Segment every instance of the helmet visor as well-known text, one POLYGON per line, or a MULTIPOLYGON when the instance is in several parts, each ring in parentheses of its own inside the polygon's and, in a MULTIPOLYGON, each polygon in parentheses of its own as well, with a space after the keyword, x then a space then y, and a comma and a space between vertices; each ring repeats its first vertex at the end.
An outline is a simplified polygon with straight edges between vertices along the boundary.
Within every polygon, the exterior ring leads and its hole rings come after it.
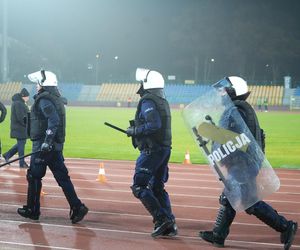
POLYGON ((231 82, 228 78, 229 77, 226 77, 222 79, 216 83, 212 85, 214 88, 218 89, 222 89, 227 87, 231 87, 233 86, 231 82))

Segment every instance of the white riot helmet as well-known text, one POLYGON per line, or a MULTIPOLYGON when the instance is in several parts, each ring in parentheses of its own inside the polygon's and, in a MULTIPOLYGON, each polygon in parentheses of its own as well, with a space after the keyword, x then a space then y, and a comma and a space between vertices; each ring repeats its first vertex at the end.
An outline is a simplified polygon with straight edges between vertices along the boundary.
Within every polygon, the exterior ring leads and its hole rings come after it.
POLYGON ((248 86, 246 81, 240 77, 234 76, 229 76, 231 77, 226 77, 223 79, 214 84, 213 86, 217 88, 225 88, 226 91, 231 98, 232 99, 241 99, 245 100, 249 95, 250 93, 248 89, 248 86))
POLYGON ((160 89, 164 88, 164 79, 162 75, 159 72, 150 70, 148 69, 141 68, 137 68, 136 73, 136 80, 141 82, 143 86, 144 90, 151 89, 160 89))
POLYGON ((58 80, 57 82, 57 78, 55 74, 49 71, 46 71, 43 70, 39 71, 32 73, 28 75, 28 79, 33 82, 38 84, 43 87, 50 86, 57 86, 58 80))

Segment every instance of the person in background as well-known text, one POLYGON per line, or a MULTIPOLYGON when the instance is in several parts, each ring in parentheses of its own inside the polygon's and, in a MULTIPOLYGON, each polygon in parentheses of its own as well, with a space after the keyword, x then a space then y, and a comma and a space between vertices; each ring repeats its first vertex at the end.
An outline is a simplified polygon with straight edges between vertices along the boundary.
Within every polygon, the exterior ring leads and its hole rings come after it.
POLYGON ((257 99, 257 106, 258 110, 262 112, 262 99, 263 98, 259 97, 257 99))
MULTIPOLYGON (((16 139, 17 143, 10 148, 7 152, 3 154, 3 156, 6 162, 13 156, 17 153, 19 157, 25 156, 24 155, 26 141, 28 137, 26 127, 26 121, 29 110, 27 103, 29 99, 29 93, 26 88, 23 88, 20 93, 17 93, 12 96, 11 114, 10 133, 10 137, 16 139)), ((19 168, 29 168, 23 157, 22 159, 19 160, 19 168)))
POLYGON ((175 222, 175 217, 172 212, 169 196, 164 187, 168 179, 168 162, 170 157, 172 140, 171 131, 171 115, 169 105, 164 93, 164 80, 162 76, 159 72, 146 69, 142 69, 138 68, 136 72, 136 80, 142 83, 137 93, 141 96, 135 116, 134 122, 131 122, 131 126, 126 131, 127 135, 132 137, 133 146, 139 148, 140 154, 136 162, 135 171, 131 188, 134 196, 139 199, 147 210, 153 216, 154 228, 151 237, 166 236, 175 236, 177 233, 177 226, 175 222))
MULTIPOLYGON (((0 123, 2 123, 5 119, 7 112, 6 107, 2 104, 4 103, 0 102, 0 113, 1 111, 0 119, 0 123)), ((0 159, 2 156, 2 150, 1 137, 0 140, 0 159)))
POLYGON ((263 101, 263 105, 264 105, 265 112, 268 112, 268 99, 266 96, 263 101))
POLYGON ((18 214, 26 218, 34 220, 38 220, 40 215, 40 195, 42 187, 42 179, 46 173, 47 166, 50 168, 58 184, 62 189, 70 207, 70 219, 73 224, 82 220, 88 212, 88 208, 81 202, 76 193, 66 167, 64 163, 63 150, 65 139, 66 117, 64 100, 59 93, 57 86, 57 79, 55 74, 49 71, 42 70, 28 75, 29 80, 36 83, 37 93, 34 97, 34 103, 31 108, 31 112, 29 121, 30 133, 30 138, 32 141, 32 150, 33 154, 30 161, 30 167, 27 171, 28 190, 27 193, 27 204, 22 207, 17 209, 18 214))

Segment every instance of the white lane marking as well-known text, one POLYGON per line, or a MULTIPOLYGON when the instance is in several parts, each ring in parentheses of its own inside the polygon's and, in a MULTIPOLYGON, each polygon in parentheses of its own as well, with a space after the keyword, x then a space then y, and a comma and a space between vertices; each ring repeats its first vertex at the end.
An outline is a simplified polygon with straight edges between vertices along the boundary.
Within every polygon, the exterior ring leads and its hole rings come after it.
MULTIPOLYGON (((39 225, 44 226, 53 227, 57 227, 73 229, 76 227, 84 231, 97 231, 104 232, 109 233, 107 232, 113 233, 126 234, 143 235, 147 235, 149 238, 149 233, 147 232, 141 232, 126 230, 121 230, 111 229, 92 227, 88 227, 72 226, 55 224, 43 223, 39 223, 39 225)), ((226 240, 226 242, 230 242, 244 246, 245 244, 256 245, 270 246, 277 247, 281 247, 282 249, 282 244, 269 243, 263 242, 256 242, 244 241, 230 240, 226 240)), ((187 236, 182 235, 178 236, 174 237, 180 239, 185 239, 198 240, 202 241, 199 237, 191 236, 187 236)), ((16 224, 21 223, 25 223, 21 221, 7 220, 0 220, 0 222, 5 223, 12 223, 16 224)), ((26 221, 27 226, 29 224, 35 225, 37 223, 27 222, 26 221)), ((293 248, 300 248, 300 245, 293 245, 293 248)))

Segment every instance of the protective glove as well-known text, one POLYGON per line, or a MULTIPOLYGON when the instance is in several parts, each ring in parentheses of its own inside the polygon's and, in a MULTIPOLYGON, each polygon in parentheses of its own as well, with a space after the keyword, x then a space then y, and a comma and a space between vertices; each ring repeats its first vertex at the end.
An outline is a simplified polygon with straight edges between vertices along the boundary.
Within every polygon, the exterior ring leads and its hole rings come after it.
POLYGON ((133 136, 137 135, 136 134, 136 127, 132 126, 130 127, 128 127, 126 131, 126 133, 128 137, 133 136))
POLYGON ((41 147, 41 151, 44 152, 50 152, 52 149, 52 145, 48 144, 50 143, 45 142, 43 143, 42 143, 41 147))

